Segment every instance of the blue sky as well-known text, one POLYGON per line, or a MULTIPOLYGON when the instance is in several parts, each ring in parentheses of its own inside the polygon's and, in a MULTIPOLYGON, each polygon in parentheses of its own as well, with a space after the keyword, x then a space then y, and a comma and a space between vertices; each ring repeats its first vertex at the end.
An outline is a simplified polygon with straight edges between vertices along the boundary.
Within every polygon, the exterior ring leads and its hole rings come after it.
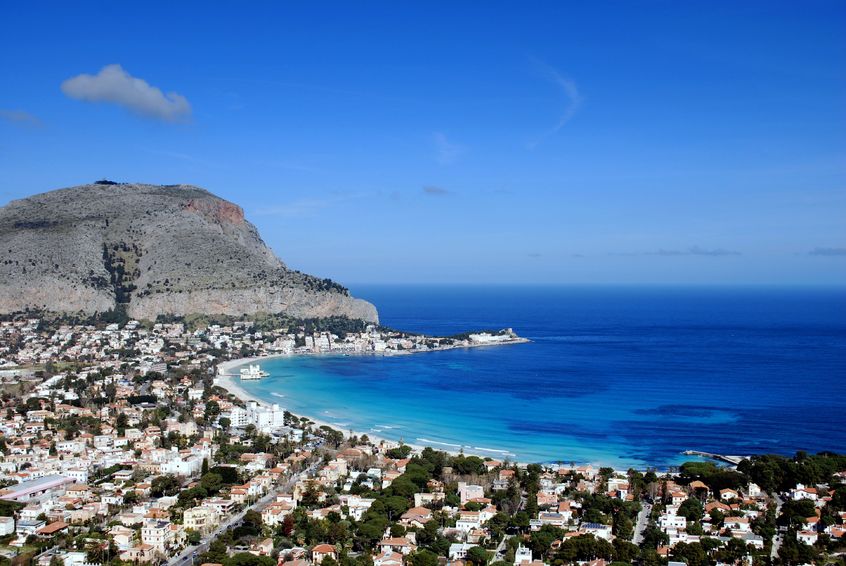
POLYGON ((198 185, 239 204, 277 254, 292 267, 345 282, 845 284, 846 275, 846 2, 556 2, 298 3, 143 3, 5 5, 0 23, 0 61, 4 75, 0 95, 0 202, 97 179, 198 185))

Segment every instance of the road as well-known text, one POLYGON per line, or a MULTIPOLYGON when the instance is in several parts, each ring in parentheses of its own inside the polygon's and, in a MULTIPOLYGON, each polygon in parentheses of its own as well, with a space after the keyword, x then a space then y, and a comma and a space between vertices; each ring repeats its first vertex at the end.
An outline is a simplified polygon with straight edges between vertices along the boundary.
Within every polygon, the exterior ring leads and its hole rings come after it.
MULTIPOLYGON (((505 533, 503 537, 494 551, 494 555, 493 562, 504 560, 506 551, 507 541, 513 536, 505 533)), ((524 508, 528 501, 525 492, 521 492, 520 500, 514 514, 515 514, 524 508)))
POLYGON ((643 501, 641 511, 639 512, 633 535, 633 540, 634 544, 639 545, 642 541, 644 531, 648 523, 648 520, 652 510, 652 505, 643 501))
MULTIPOLYGON (((777 558, 779 549, 782 543, 783 534, 778 531, 778 528, 773 538, 773 542, 771 552, 771 560, 777 558)), ((775 514, 777 520, 780 515, 782 506, 784 502, 779 495, 775 492, 774 497, 776 504, 776 510, 775 514)))
POLYGON ((494 557, 492 561, 495 562, 504 560, 507 543, 508 539, 512 536, 505 534, 502 539, 496 548, 494 552, 494 557))
POLYGON ((205 536, 198 545, 190 546, 186 548, 179 554, 165 562, 169 566, 177 566, 189 562, 193 563, 194 557, 207 551, 211 543, 222 533, 229 529, 239 525, 247 511, 252 510, 260 512, 266 507, 273 502, 278 494, 290 492, 296 482, 309 477, 317 469, 319 462, 311 464, 307 469, 292 477, 285 483, 276 487, 254 503, 236 514, 229 517, 223 522, 211 533, 205 536))

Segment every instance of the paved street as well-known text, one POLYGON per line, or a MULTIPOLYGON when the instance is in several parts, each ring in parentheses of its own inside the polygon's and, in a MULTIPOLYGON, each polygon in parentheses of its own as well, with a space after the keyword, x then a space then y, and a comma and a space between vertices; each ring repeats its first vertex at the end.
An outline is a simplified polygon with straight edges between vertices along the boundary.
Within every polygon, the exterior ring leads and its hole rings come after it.
MULTIPOLYGON (((782 543, 783 532, 782 534, 777 530, 775 535, 773 538, 773 542, 771 552, 771 559, 777 558, 779 549, 782 543)), ((774 499, 776 503, 776 518, 778 518, 781 512, 781 509, 784 502, 778 494, 774 494, 774 499)))
POLYGON ((214 531, 203 538, 200 544, 188 547, 179 554, 167 561, 168 566, 182 565, 187 562, 193 562, 193 557, 203 553, 207 551, 211 542, 215 540, 219 535, 228 529, 238 526, 248 510, 254 510, 260 512, 266 507, 273 502, 278 494, 290 492, 297 481, 308 478, 317 469, 318 463, 314 463, 305 470, 294 476, 282 485, 276 487, 254 503, 226 520, 214 531))
POLYGON ((642 540, 644 531, 648 523, 648 519, 652 509, 652 505, 643 501, 641 511, 639 512, 633 535, 633 543, 639 545, 642 540))

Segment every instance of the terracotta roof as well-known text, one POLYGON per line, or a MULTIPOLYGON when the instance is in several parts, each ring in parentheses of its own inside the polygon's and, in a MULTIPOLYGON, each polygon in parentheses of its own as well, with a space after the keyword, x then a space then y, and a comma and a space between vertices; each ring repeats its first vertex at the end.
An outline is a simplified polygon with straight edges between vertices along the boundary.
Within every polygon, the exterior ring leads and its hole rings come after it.
POLYGON ((37 530, 37 534, 51 535, 68 527, 68 524, 63 521, 56 521, 37 530))
POLYGON ((319 544, 312 548, 312 552, 324 554, 329 553, 334 553, 336 550, 333 545, 325 544, 319 544))

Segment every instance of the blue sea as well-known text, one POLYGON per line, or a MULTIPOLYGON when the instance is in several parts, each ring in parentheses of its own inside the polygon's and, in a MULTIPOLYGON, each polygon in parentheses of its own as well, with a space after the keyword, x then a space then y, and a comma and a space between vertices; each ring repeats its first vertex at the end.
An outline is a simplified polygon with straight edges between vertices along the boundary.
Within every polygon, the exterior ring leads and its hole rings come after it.
POLYGON ((735 455, 829 451, 846 452, 846 289, 749 287, 729 288, 660 287, 362 286, 351 292, 376 304, 383 324, 394 328, 436 335, 510 327, 532 343, 397 356, 309 356, 268 360, 261 365, 271 376, 259 382, 244 382, 244 388, 266 401, 278 403, 292 412, 328 421, 342 428, 412 443, 514 460, 667 468, 689 459, 679 453, 688 449, 735 455))

